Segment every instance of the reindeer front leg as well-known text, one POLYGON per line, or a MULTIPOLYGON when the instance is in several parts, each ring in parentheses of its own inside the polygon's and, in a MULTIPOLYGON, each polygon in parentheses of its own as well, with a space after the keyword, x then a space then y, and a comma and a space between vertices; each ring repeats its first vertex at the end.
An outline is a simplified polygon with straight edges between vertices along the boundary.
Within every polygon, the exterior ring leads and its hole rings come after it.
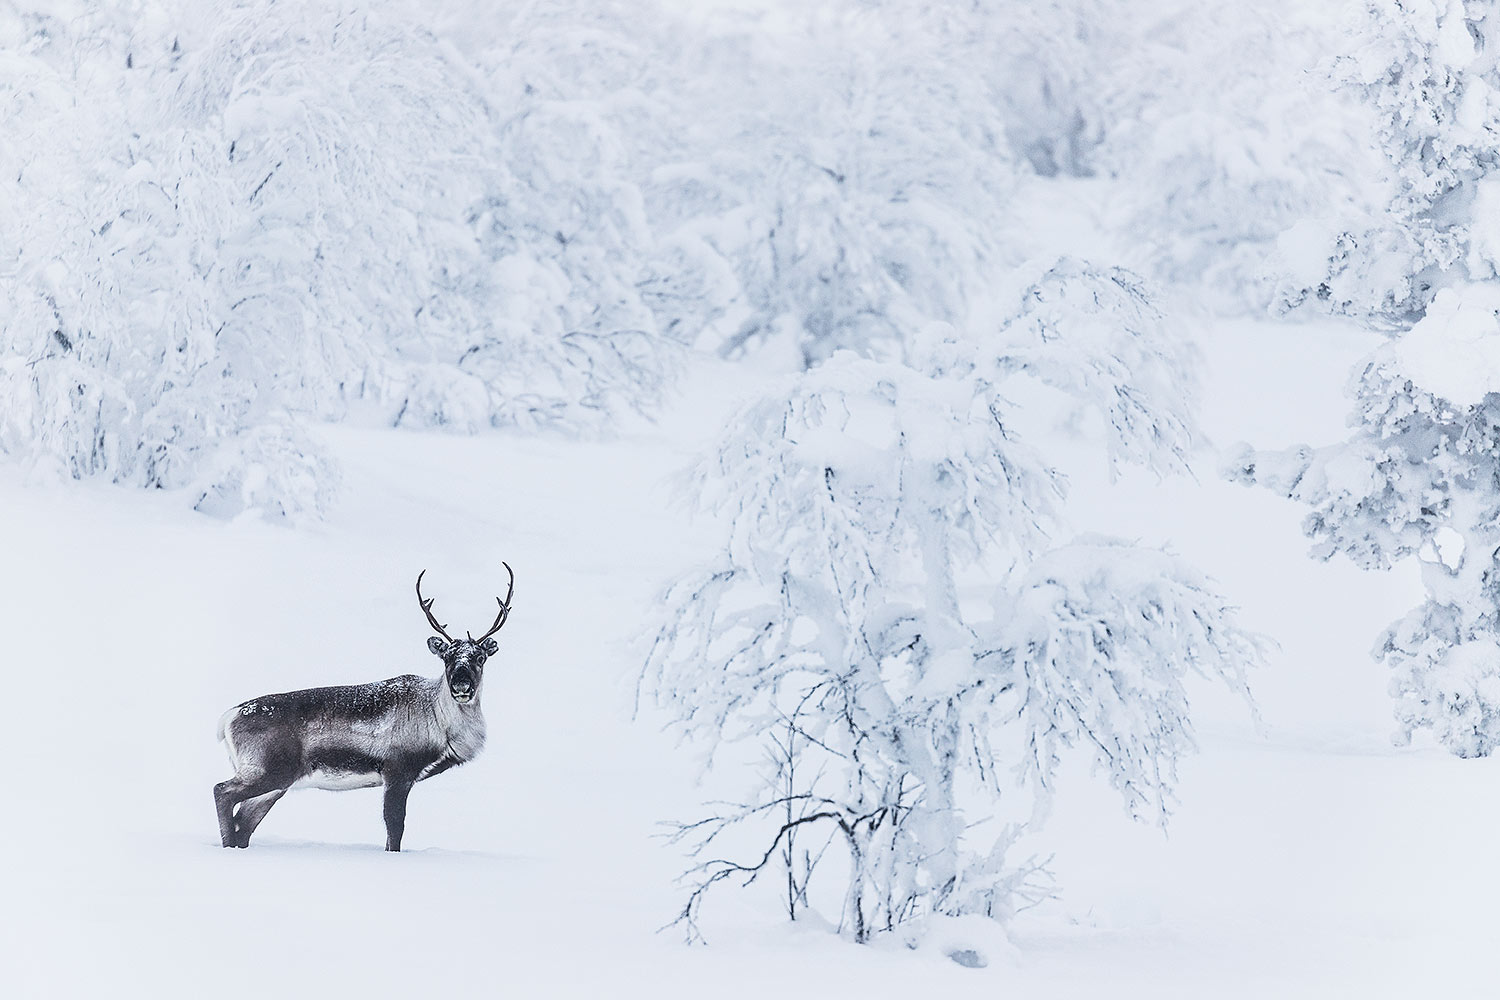
POLYGON ((416 779, 416 775, 404 769, 387 771, 384 776, 384 799, 383 814, 387 832, 386 851, 399 852, 404 831, 408 795, 416 779))

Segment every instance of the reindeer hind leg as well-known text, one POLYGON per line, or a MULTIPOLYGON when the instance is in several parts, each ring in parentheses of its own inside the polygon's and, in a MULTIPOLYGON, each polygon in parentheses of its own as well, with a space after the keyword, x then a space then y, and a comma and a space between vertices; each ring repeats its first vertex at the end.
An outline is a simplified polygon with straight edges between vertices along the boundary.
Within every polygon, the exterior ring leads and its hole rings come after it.
POLYGON ((223 847, 247 847, 250 835, 272 806, 291 785, 299 772, 301 749, 296 739, 262 731, 239 732, 231 725, 226 728, 226 741, 230 743, 232 761, 237 772, 233 778, 215 785, 214 795, 223 847))
MULTIPOLYGON (((237 776, 214 786, 214 794, 220 829, 222 847, 244 847, 248 845, 248 833, 241 837, 240 824, 246 815, 245 808, 253 800, 275 793, 284 792, 286 788, 278 782, 263 776, 247 779, 237 776), (235 806, 240 806, 240 816, 235 815, 235 806)), ((250 827, 251 831, 275 800, 261 809, 250 827)))
POLYGON ((213 791, 219 826, 222 846, 227 848, 237 846, 237 838, 234 809, 245 797, 243 792, 244 784, 237 778, 233 778, 215 785, 213 791))

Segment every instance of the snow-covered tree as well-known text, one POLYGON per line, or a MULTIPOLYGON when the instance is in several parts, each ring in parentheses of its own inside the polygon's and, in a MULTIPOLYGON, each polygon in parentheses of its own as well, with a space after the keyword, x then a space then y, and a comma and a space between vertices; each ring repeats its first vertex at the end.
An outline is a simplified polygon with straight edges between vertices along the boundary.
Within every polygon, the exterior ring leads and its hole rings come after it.
POLYGON ((764 745, 773 762, 752 798, 678 830, 698 850, 748 826, 758 832, 746 861, 708 860, 688 874, 693 888, 682 915, 692 934, 705 890, 727 877, 753 877, 782 858, 792 915, 817 894, 814 876, 834 867, 798 840, 831 835, 843 848, 842 925, 856 940, 930 914, 985 913, 1001 919, 1041 892, 1039 863, 1013 857, 1015 842, 1044 809, 1056 765, 1070 747, 1090 758, 1136 817, 1164 823, 1171 809, 1176 761, 1193 744, 1183 679, 1194 671, 1242 687, 1256 648, 1213 589, 1178 558, 1108 538, 1055 542, 1064 528, 1064 482, 1012 428, 1005 387, 1038 380, 1092 412, 1112 458, 1167 471, 1182 467, 1190 439, 1190 378, 1139 284, 1128 274, 1064 260, 1034 269, 998 329, 973 338, 932 323, 908 346, 909 364, 838 353, 739 415, 694 484, 704 506, 726 518, 726 540, 717 561, 672 586, 646 669, 645 688, 683 731, 712 750, 743 741, 764 745))
POLYGON ((1005 0, 973 5, 933 5, 914 0, 888 0, 877 7, 901 27, 902 36, 922 36, 942 57, 928 71, 961 74, 974 94, 983 98, 984 117, 970 119, 978 134, 997 129, 1010 158, 1025 164, 1035 175, 1046 178, 1089 176, 1097 170, 1096 154, 1108 124, 1105 119, 1106 89, 1101 86, 1100 64, 1107 62, 1121 30, 1129 20, 1105 0, 1005 0))
POLYGON ((1420 318, 1436 291, 1448 285, 1492 277, 1500 247, 1493 220, 1500 187, 1490 175, 1500 157, 1500 62, 1500 23, 1491 4, 1478 0, 1365 0, 1347 50, 1331 62, 1333 77, 1375 114, 1374 143, 1383 155, 1389 179, 1383 202, 1367 213, 1313 214, 1288 235, 1277 271, 1283 308, 1313 303, 1326 310, 1399 329, 1420 318))
POLYGON ((1141 256, 1139 266, 1155 279, 1191 287, 1196 298, 1219 311, 1263 311, 1276 297, 1282 232, 1310 217, 1361 217, 1382 197, 1380 157, 1368 148, 1369 114, 1352 94, 1337 92, 1317 69, 1329 50, 1345 38, 1336 20, 1321 6, 1293 2, 1274 4, 1169 3, 1112 11, 1111 29, 1091 45, 1100 119, 1107 124, 1093 160, 1097 171, 1118 182, 1111 189, 1117 209, 1141 256))
MULTIPOLYGON (((627 408, 650 405, 661 393, 673 364, 639 284, 654 246, 606 111, 528 81, 526 71, 558 62, 559 33, 527 35, 535 52, 513 58, 509 77, 489 79, 426 26, 417 6, 392 1, 356 10, 332 3, 290 4, 252 0, 224 5, 110 3, 81 6, 72 14, 0 9, 11 59, 0 189, 7 235, 0 266, 0 449, 73 477, 96 476, 153 488, 190 488, 198 508, 228 514, 251 506, 282 515, 326 507, 333 470, 303 426, 362 408, 393 424, 473 430, 493 425, 551 426, 596 433, 627 408)), ((575 35, 598 20, 585 6, 567 9, 575 35)))
POLYGON ((1311 217, 1282 237, 1290 281, 1287 305, 1313 299, 1396 337, 1359 367, 1351 383, 1356 405, 1350 437, 1335 445, 1265 455, 1243 448, 1228 468, 1232 478, 1258 482, 1312 508, 1304 525, 1318 559, 1342 552, 1363 568, 1383 569, 1412 556, 1420 563, 1427 601, 1383 633, 1373 654, 1392 669, 1391 687, 1401 742, 1424 729, 1460 757, 1488 755, 1500 736, 1500 657, 1495 656, 1500 596, 1494 585, 1500 476, 1496 455, 1496 311, 1500 306, 1500 181, 1494 171, 1500 159, 1500 24, 1492 4, 1453 0, 1367 0, 1352 50, 1333 61, 1338 78, 1378 112, 1377 139, 1391 176, 1386 205, 1362 226, 1343 229, 1311 217))
MULTIPOLYGON (((1188 0, 1140 5, 1083 0, 1000 0, 979 5, 936 5, 895 1, 866 6, 896 24, 903 46, 923 40, 923 74, 933 79, 949 71, 965 81, 954 92, 972 96, 963 117, 975 134, 992 137, 1020 172, 1070 188, 1110 229, 1126 235, 1117 253, 1159 282, 1191 286, 1196 299, 1216 308, 1262 310, 1274 291, 1260 274, 1282 231, 1311 213, 1356 214, 1378 194, 1379 157, 1368 150, 1365 119, 1352 95, 1337 93, 1314 69, 1342 33, 1328 12, 1297 3, 1203 4, 1188 0)), ((991 222, 989 233, 1011 253, 1025 238, 991 222)), ((1021 204, 1044 182, 1012 193, 1021 204)))
POLYGON ((470 5, 456 25, 489 24, 481 39, 467 42, 492 119, 494 170, 472 215, 485 263, 468 282, 463 324, 450 324, 441 351, 488 388, 489 402, 480 422, 597 431, 628 409, 648 409, 659 401, 676 367, 676 341, 693 340, 700 317, 683 317, 664 304, 652 283, 659 275, 663 251, 645 207, 641 176, 671 142, 664 119, 680 110, 665 95, 681 84, 664 70, 672 21, 660 11, 645 19, 627 3, 519 3, 498 12, 491 4, 470 5))
POLYGON ((1096 173, 1122 191, 1104 224, 1127 229, 1142 266, 1173 282, 1244 271, 1262 244, 1329 184, 1296 182, 1326 166, 1323 120, 1297 99, 1264 102, 1259 76, 1221 68, 1274 62, 1282 82, 1309 44, 1275 19, 1236 13, 1234 37, 1208 55, 1186 52, 1200 14, 1190 4, 1141 17, 1099 0, 952 6, 869 0, 708 15, 627 1, 380 0, 372 4, 109 0, 99 3, 0 0, 0 115, 8 142, 0 145, 0 451, 72 475, 186 491, 201 508, 228 514, 249 506, 289 514, 326 507, 333 469, 316 444, 315 422, 359 418, 469 432, 496 425, 600 433, 631 408, 649 410, 667 389, 684 346, 736 357, 767 348, 787 368, 806 368, 845 348, 871 359, 907 361, 932 323, 979 330, 995 322, 1001 274, 1069 246, 1066 234, 1039 250, 1028 187, 1096 173))
POLYGON ((899 357, 923 326, 936 321, 964 326, 984 300, 997 271, 1020 260, 1004 240, 1015 159, 1005 142, 1003 113, 974 71, 974 60, 958 59, 921 18, 906 19, 880 8, 864 12, 855 5, 784 13, 792 21, 769 37, 762 32, 718 38, 685 67, 715 113, 687 115, 676 159, 659 164, 645 190, 651 216, 713 311, 698 344, 733 358, 768 344, 792 366, 807 367, 844 348, 871 357, 899 357))
POLYGON ((1303 528, 1314 543, 1311 554, 1321 560, 1342 553, 1364 569, 1386 569, 1409 556, 1418 559, 1427 600, 1384 632, 1372 652, 1391 669, 1399 741, 1427 729, 1448 749, 1462 757, 1489 755, 1500 741, 1500 485, 1500 285, 1491 283, 1439 291, 1423 320, 1369 358, 1353 383, 1356 405, 1350 437, 1335 445, 1264 454, 1243 447, 1231 460, 1230 477, 1260 484, 1311 507, 1303 528))

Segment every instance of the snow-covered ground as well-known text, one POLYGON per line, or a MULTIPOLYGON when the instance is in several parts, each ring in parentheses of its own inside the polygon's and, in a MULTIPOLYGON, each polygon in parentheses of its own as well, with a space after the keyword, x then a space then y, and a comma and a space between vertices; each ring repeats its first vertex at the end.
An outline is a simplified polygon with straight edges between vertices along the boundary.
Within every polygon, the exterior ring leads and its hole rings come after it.
MULTIPOLYGON (((340 503, 325 524, 292 530, 245 518, 228 524, 186 511, 183 495, 30 483, 13 466, 0 469, 5 688, 4 928, 0 935, 9 996, 1012 996, 1045 997, 1493 996, 1491 901, 1500 897, 1500 858, 1489 843, 1500 816, 1500 763, 1392 745, 1385 679, 1365 654, 1377 631, 1419 599, 1411 573, 1370 574, 1305 558, 1292 503, 1221 482, 1208 461, 1191 481, 1074 479, 1094 527, 1172 546, 1209 572, 1280 647, 1256 679, 1261 726, 1220 690, 1194 688, 1201 752, 1183 768, 1178 812, 1167 835, 1126 821, 1111 790, 1069 771, 1039 844, 1053 852, 1062 896, 1016 919, 1008 950, 969 925, 953 928, 914 953, 891 941, 855 947, 816 924, 786 925, 772 891, 721 889, 704 914, 709 947, 690 948, 660 927, 676 915, 681 858, 654 838, 659 820, 687 816, 713 789, 695 784, 697 760, 648 717, 632 721, 639 635, 660 585, 707 544, 675 498, 671 477, 700 451, 736 398, 756 389, 750 370, 698 363, 669 411, 602 444, 504 434, 463 437, 343 427, 323 431, 344 472, 340 503), (491 742, 479 760, 414 790, 404 854, 384 854, 378 791, 300 792, 278 804, 247 852, 220 849, 209 788, 230 773, 213 725, 226 706, 264 692, 436 670, 411 585, 421 568, 444 620, 466 627, 488 621, 504 558, 517 570, 515 609, 484 687, 491 742), (940 947, 963 939, 985 951, 987 968, 961 968, 940 947)), ((1342 380, 1372 341, 1350 329, 1230 322, 1205 329, 1205 427, 1223 445, 1243 437, 1263 446, 1335 437, 1343 424, 1342 380)))

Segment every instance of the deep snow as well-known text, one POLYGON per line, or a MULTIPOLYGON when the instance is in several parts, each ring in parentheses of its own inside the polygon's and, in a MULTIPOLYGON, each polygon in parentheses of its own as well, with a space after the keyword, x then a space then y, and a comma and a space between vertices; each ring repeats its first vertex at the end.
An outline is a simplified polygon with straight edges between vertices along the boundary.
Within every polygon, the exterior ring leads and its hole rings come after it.
MULTIPOLYGON (((247 518, 227 524, 185 511, 184 496, 30 481, 14 468, 0 469, 4 559, 0 598, 7 675, 3 736, 12 789, 4 813, 4 964, 17 996, 392 995, 455 996, 1049 996, 1186 997, 1493 995, 1488 961, 1500 860, 1489 844, 1500 816, 1500 764, 1458 760, 1428 747, 1393 749, 1384 677, 1366 653, 1378 630, 1419 600, 1413 573, 1372 574, 1306 559, 1292 503, 1220 482, 1206 454, 1195 481, 1129 476, 1111 486, 1099 470, 1073 469, 1083 526, 1171 545, 1218 579, 1255 627, 1281 643, 1256 682, 1260 727, 1225 692, 1194 687, 1202 752, 1184 767, 1177 815, 1168 835, 1127 822, 1112 792, 1069 770, 1038 848, 1053 852, 1062 897, 1016 919, 1008 950, 971 925, 945 929, 924 949, 850 946, 817 924, 785 925, 772 889, 721 889, 705 913, 706 949, 654 931, 677 911, 680 858, 653 838, 658 820, 686 816, 732 773, 695 786, 697 754, 632 712, 638 635, 662 581, 694 559, 709 537, 674 500, 672 480, 758 378, 750 369, 697 363, 671 410, 602 444, 500 434, 460 437, 344 427, 323 431, 344 469, 341 501, 326 524, 292 531, 247 518), (484 684, 491 742, 477 762, 419 785, 412 797, 404 854, 383 854, 378 792, 298 792, 277 805, 247 852, 219 848, 209 788, 229 773, 213 724, 227 705, 264 692, 437 670, 411 584, 422 567, 442 618, 461 627, 489 622, 502 557, 517 569, 515 610, 484 684), (962 969, 941 953, 969 941, 986 953, 988 968, 962 969)), ((1244 438, 1264 447, 1338 435, 1348 366, 1376 342, 1346 327, 1239 323, 1206 329, 1204 425, 1220 445, 1244 438)))

